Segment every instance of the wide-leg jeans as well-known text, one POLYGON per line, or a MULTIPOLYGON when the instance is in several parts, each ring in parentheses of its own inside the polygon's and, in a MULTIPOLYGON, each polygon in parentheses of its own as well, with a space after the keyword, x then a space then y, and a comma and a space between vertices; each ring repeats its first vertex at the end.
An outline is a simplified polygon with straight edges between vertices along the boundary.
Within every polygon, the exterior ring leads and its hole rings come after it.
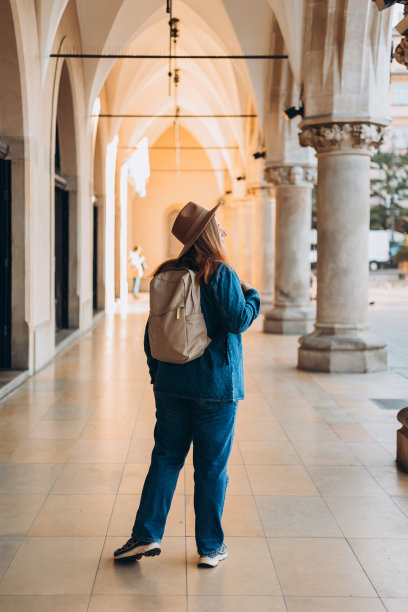
POLYGON ((199 555, 206 555, 216 552, 223 542, 224 535, 221 522, 228 479, 227 472, 227 464, 230 454, 233 440, 237 407, 237 402, 212 402, 197 399, 191 400, 156 392, 156 423, 154 431, 155 444, 152 454, 150 467, 144 485, 132 533, 133 539, 151 542, 160 542, 164 532, 165 525, 179 474, 191 445, 193 442, 195 531, 197 547, 199 555))

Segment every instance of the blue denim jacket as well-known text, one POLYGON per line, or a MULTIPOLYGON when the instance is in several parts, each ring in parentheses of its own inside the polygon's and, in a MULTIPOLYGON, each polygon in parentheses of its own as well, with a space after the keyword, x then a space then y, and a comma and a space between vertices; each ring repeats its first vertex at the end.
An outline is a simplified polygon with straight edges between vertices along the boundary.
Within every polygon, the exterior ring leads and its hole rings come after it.
POLYGON ((156 360, 151 356, 148 333, 148 322, 145 331, 144 347, 151 378, 155 391, 190 399, 203 399, 213 401, 228 401, 244 399, 244 381, 241 333, 247 329, 259 314, 260 298, 256 290, 252 289, 243 294, 238 276, 230 266, 220 263, 208 285, 201 284, 201 306, 207 327, 207 334, 212 340, 201 357, 183 364, 173 364, 156 360))

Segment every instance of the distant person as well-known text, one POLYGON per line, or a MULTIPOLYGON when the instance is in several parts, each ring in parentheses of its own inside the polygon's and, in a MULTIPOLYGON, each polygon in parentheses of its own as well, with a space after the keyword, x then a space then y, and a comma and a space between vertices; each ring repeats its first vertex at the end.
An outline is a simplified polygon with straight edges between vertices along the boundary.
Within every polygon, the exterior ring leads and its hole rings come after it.
POLYGON ((153 277, 169 269, 186 268, 195 271, 200 287, 200 300, 208 335, 211 341, 201 356, 185 363, 167 363, 153 358, 150 350, 149 321, 146 326, 144 346, 156 403, 155 443, 131 537, 123 546, 114 552, 115 559, 158 555, 161 551, 160 545, 178 477, 193 442, 195 533, 200 567, 214 567, 228 555, 221 522, 228 480, 227 465, 233 441, 238 400, 244 398, 243 363, 241 333, 247 330, 259 313, 260 299, 258 292, 248 283, 241 280, 226 260, 223 240, 226 234, 214 216, 219 204, 210 211, 190 201, 179 213, 171 232, 185 245, 178 257, 162 263, 154 273, 153 277))
POLYGON ((146 267, 145 257, 142 254, 142 247, 134 246, 132 251, 130 251, 129 256, 129 260, 131 268, 131 273, 133 278, 132 293, 135 300, 139 297, 140 284, 146 267))

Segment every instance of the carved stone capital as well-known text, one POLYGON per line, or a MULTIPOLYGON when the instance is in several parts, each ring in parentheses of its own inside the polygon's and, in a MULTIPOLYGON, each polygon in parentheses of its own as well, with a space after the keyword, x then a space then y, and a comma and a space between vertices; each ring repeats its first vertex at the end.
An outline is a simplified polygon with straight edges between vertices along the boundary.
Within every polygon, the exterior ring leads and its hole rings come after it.
POLYGON ((274 166, 266 167, 264 173, 264 177, 267 182, 277 186, 284 185, 288 185, 312 187, 316 183, 317 177, 317 172, 316 167, 311 166, 293 165, 284 165, 280 166, 274 166))
POLYGON ((408 38, 406 35, 405 37, 401 39, 399 44, 396 46, 395 50, 394 55, 396 62, 397 62, 403 65, 407 68, 408 68, 408 38))
POLYGON ((7 156, 9 152, 9 145, 5 143, 0 141, 0 159, 5 159, 7 156))
POLYGON ((248 185, 247 190, 247 195, 254 197, 274 197, 274 187, 270 184, 265 183, 265 184, 259 183, 261 184, 256 184, 248 185))
POLYGON ((376 150, 382 144, 385 130, 385 126, 372 123, 352 122, 339 122, 305 127, 299 135, 299 141, 301 146, 310 146, 315 148, 317 153, 331 152, 338 150, 357 150, 368 154, 376 150))

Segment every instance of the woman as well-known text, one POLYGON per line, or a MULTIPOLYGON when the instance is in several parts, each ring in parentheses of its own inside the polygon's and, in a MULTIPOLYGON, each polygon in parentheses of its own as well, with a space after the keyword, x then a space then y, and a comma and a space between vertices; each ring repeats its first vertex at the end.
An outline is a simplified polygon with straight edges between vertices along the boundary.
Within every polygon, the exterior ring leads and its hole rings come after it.
POLYGON ((226 260, 223 240, 226 234, 214 216, 220 203, 210 211, 190 201, 180 212, 173 225, 172 232, 184 245, 179 258, 162 263, 154 274, 158 273, 167 267, 187 267, 195 271, 200 285, 202 310, 211 342, 201 357, 183 364, 174 364, 158 361, 151 357, 147 323, 144 345, 156 402, 155 445, 152 454, 150 469, 146 478, 131 537, 125 545, 114 552, 115 559, 158 555, 161 551, 160 544, 178 476, 193 441, 195 533, 199 559, 198 565, 202 567, 215 567, 227 554, 221 522, 228 477, 226 469, 232 445, 238 400, 244 397, 241 333, 247 329, 259 313, 260 299, 257 291, 247 283, 240 280, 226 260))
POLYGON ((131 268, 131 273, 133 278, 132 293, 134 298, 137 299, 139 296, 139 292, 141 280, 143 276, 144 271, 146 267, 145 258, 141 253, 141 248, 137 246, 134 246, 132 251, 130 251, 129 256, 129 260, 131 268))

